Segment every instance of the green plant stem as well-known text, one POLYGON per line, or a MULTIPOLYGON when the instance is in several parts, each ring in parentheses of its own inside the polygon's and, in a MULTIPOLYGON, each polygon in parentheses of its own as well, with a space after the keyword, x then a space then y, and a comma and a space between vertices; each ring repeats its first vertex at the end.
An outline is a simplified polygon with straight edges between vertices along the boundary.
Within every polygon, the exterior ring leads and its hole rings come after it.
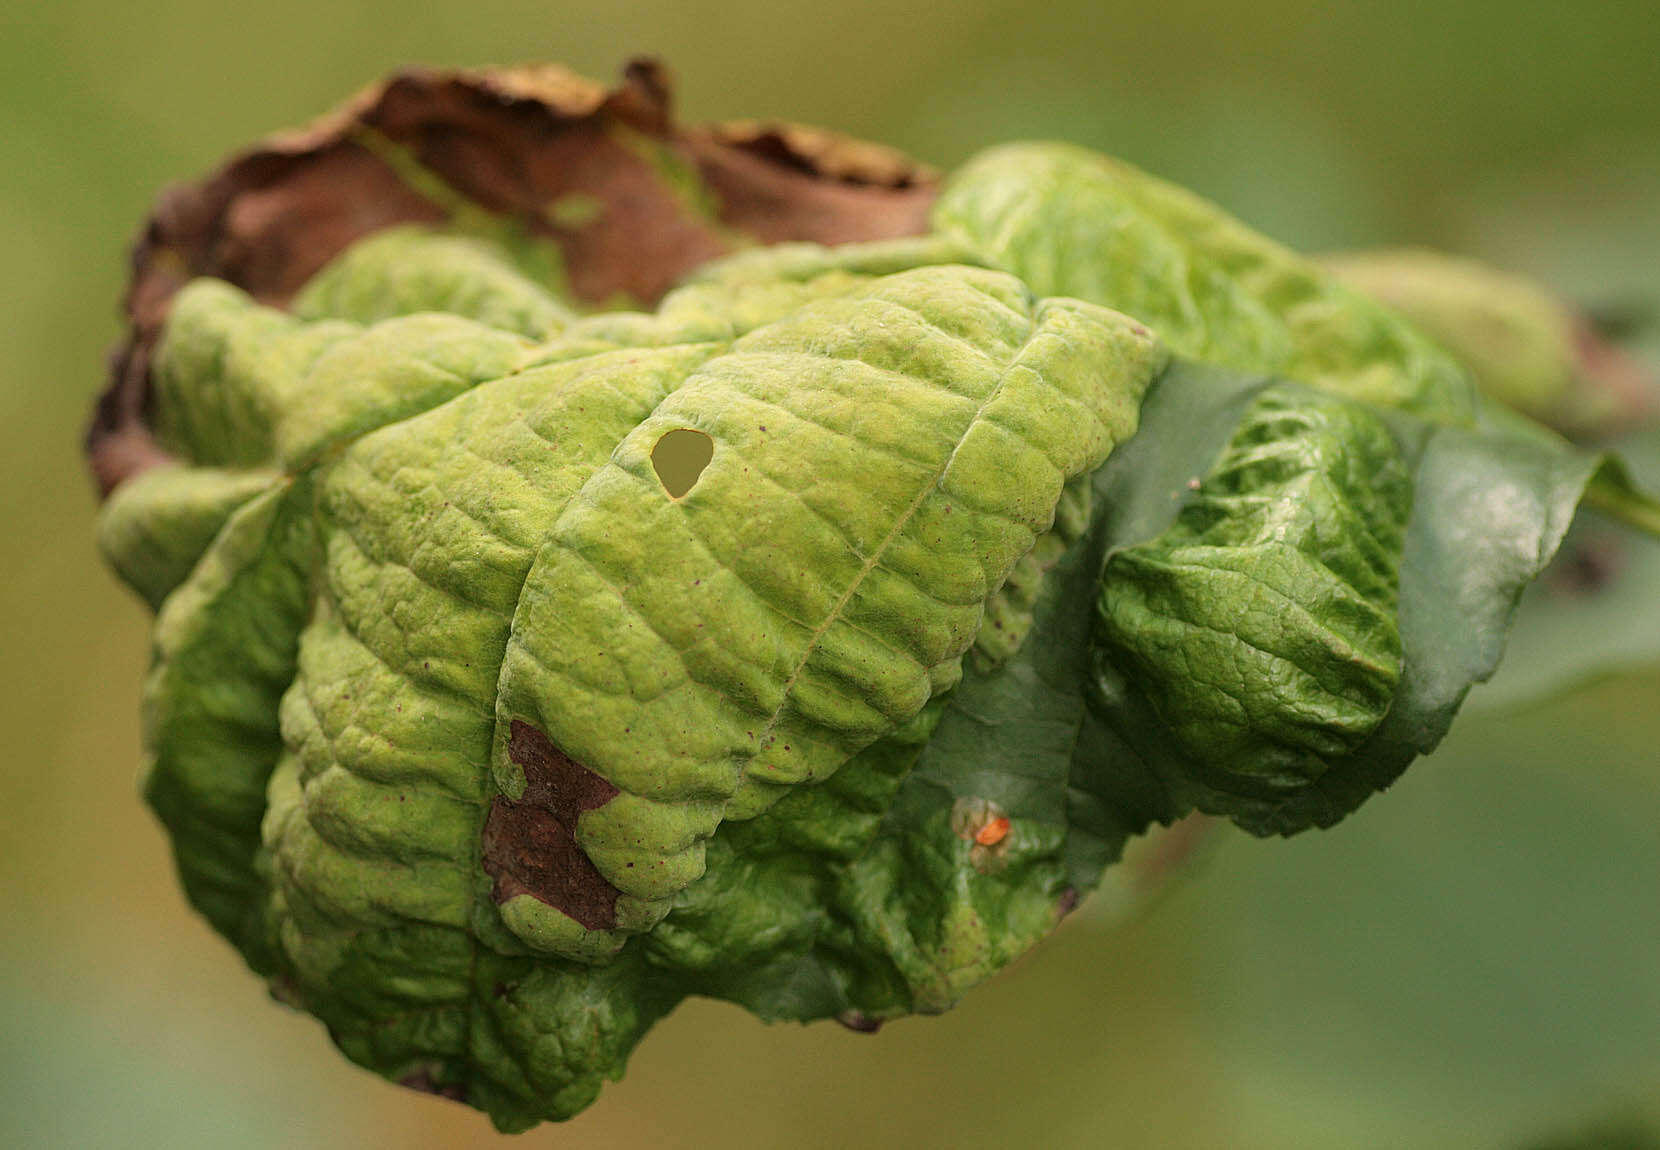
POLYGON ((1635 529, 1660 540, 1660 502, 1609 477, 1606 471, 1598 476, 1586 487, 1582 505, 1601 512, 1635 529))

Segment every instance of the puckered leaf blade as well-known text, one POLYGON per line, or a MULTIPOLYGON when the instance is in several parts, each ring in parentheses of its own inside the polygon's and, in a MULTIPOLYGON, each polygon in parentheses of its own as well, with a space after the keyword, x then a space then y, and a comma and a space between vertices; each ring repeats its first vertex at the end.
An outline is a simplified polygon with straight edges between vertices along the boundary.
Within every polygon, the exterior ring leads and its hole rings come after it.
MULTIPOLYGON (((270 743, 263 843, 244 842, 252 884, 271 883, 270 900, 234 924, 286 994, 321 1016, 353 1059, 414 1086, 468 1096, 510 1129, 583 1107, 652 1021, 687 992, 730 998, 769 1018, 841 1017, 855 1025, 942 1008, 1041 940, 1136 834, 1199 807, 1266 834, 1337 821, 1439 740, 1470 683, 1492 671, 1515 598, 1556 545, 1599 465, 1547 436, 1499 424, 1466 427, 1375 408, 1281 381, 1183 363, 1102 403, 1101 427, 1053 416, 1089 399, 1068 379, 1146 379, 1159 361, 1133 323, 1114 318, 1104 343, 1082 337, 1110 313, 985 291, 1001 273, 935 266, 882 279, 820 249, 791 256, 821 267, 798 281, 710 277, 653 317, 593 317, 534 352, 510 337, 473 369, 502 379, 461 379, 452 399, 359 439, 353 426, 314 476, 321 596, 300 644, 278 743, 270 743), (951 660, 978 644, 961 671, 926 675, 919 701, 844 744, 789 792, 773 787, 732 822, 737 785, 689 802, 614 768, 612 739, 572 739, 574 719, 527 709, 581 699, 501 674, 520 638, 542 642, 588 611, 578 566, 538 584, 537 567, 563 547, 589 564, 632 554, 608 524, 655 522, 622 507, 593 521, 606 529, 576 548, 560 527, 610 470, 622 495, 705 516, 704 543, 720 544, 720 506, 698 507, 705 480, 670 496, 650 467, 658 434, 684 426, 744 448, 733 459, 780 484, 799 466, 820 477, 815 515, 864 540, 907 540, 909 518, 942 496, 966 512, 1006 494, 1023 534, 973 579, 974 624, 947 627, 951 660), (1235 788, 1195 754, 1134 675, 1103 678, 1094 608, 1104 568, 1204 511, 1194 492, 1226 473, 1259 528, 1313 489, 1264 483, 1262 460, 1226 461, 1268 395, 1283 406, 1344 412, 1321 466, 1364 479, 1384 438, 1416 488, 1400 566, 1401 681, 1375 730, 1292 789, 1235 788), (906 372, 972 385, 959 344, 991 349, 992 381, 965 399, 976 413, 939 443, 939 477, 888 500, 852 460, 825 459, 821 431, 906 462, 901 403, 886 422, 836 424, 877 411, 906 372), (590 920, 550 926, 537 866, 510 859, 569 839, 561 867, 605 861, 597 882, 694 843, 697 866, 665 886, 633 885, 597 912, 584 893, 565 908, 590 920), (728 359, 755 385, 802 340, 834 375, 799 440, 769 463, 743 406, 762 399, 766 418, 785 427, 794 398, 720 382, 728 359), (1024 396, 990 424, 1049 446, 1046 467, 974 467, 972 482, 943 485, 987 411, 1004 395, 1024 396), (860 301, 875 300, 926 327, 861 335, 860 301), (930 300, 900 290, 944 283, 970 287, 967 311, 929 316, 930 300), (834 373, 870 368, 889 390, 852 404, 834 373), (1134 419, 1141 429, 1063 498, 1068 475, 1086 473, 1134 419), (572 1011, 599 1013, 603 1027, 564 1034, 572 1011), (1013 628, 1002 640, 979 642, 996 623, 1013 628)), ((1390 583, 1367 564, 1389 534, 1391 500, 1357 488, 1304 531, 1321 564, 1392 612, 1390 583)), ((847 584, 820 597, 864 626, 921 617, 862 606, 858 562, 847 584)), ((641 552, 598 598, 677 576, 641 552)), ((748 571, 764 598, 799 594, 770 561, 748 571)), ((1199 525, 1190 534, 1224 550, 1255 538, 1199 525)), ((812 665, 812 643, 777 665, 775 685, 812 665)), ((972 518, 948 526, 941 507, 919 525, 982 537, 972 518)), ((852 692, 867 705, 890 685, 873 679, 852 692)), ((843 678, 861 664, 828 645, 843 678)), ((710 762, 766 761, 749 749, 710 762)), ((624 726, 643 712, 632 685, 624 726)))
POLYGON ((1348 288, 1314 264, 1244 225, 1212 203, 1117 160, 1069 144, 1019 143, 990 148, 953 173, 932 213, 935 229, 1032 283, 1038 291, 1077 296, 1132 314, 1154 327, 1178 355, 1239 370, 1269 373, 1307 382, 1341 395, 1409 409, 1433 418, 1464 422, 1472 415, 1473 388, 1457 364, 1417 330, 1376 302, 1348 288))
MULTIPOLYGON (((387 365, 443 365, 452 341, 401 341, 338 376, 340 396, 302 412, 333 428, 359 387, 375 411, 395 412, 403 395, 425 408, 373 431, 352 422, 304 473, 316 537, 314 605, 298 644, 256 857, 270 891, 252 896, 281 995, 320 1016, 348 1055, 388 1077, 473 1100, 510 1128, 585 1106, 652 1020, 686 992, 728 993, 773 1016, 944 1008, 981 974, 940 970, 929 954, 942 938, 988 943, 1006 960, 1053 924, 1059 868, 1044 855, 1045 884, 989 884, 980 892, 1027 924, 1018 932, 960 922, 916 939, 907 956, 881 949, 908 914, 889 900, 897 875, 915 872, 926 886, 947 881, 954 862, 885 847, 860 862, 926 732, 879 708, 884 742, 753 832, 850 865, 812 877, 813 897, 790 904, 815 921, 841 900, 830 930, 792 933, 787 915, 739 945, 727 919, 711 942, 694 912, 721 891, 719 872, 666 924, 667 898, 702 871, 703 807, 737 818, 730 784, 709 804, 619 772, 609 750, 586 758, 572 722, 525 710, 526 687, 500 674, 518 641, 545 641, 588 607, 533 619, 541 558, 569 544, 559 530, 596 479, 616 471, 671 513, 695 511, 711 545, 742 542, 764 512, 778 523, 835 521, 858 546, 846 585, 817 592, 831 611, 814 639, 775 669, 786 702, 792 677, 809 687, 867 670, 845 701, 872 708, 894 676, 848 653, 871 636, 939 659, 920 679, 923 700, 954 682, 984 604, 1035 538, 1069 539, 1084 527, 1079 492, 1065 490, 1133 429, 1139 396, 1163 355, 1144 327, 1089 304, 1037 301, 1007 274, 942 266, 884 277, 875 273, 898 256, 854 260, 781 295, 694 284, 691 301, 652 317, 594 316, 531 355, 514 339, 473 324, 482 352, 455 392, 434 406, 387 365), (788 439, 774 450, 733 451, 736 499, 713 499, 710 475, 673 496, 650 469, 658 433, 685 425, 731 445, 788 439), (592 862, 659 858, 682 835, 698 847, 697 870, 665 886, 611 887, 592 862), (944 621, 930 630, 920 612, 868 597, 903 562, 907 580, 935 581, 944 621), (955 422, 904 434, 938 405, 900 402, 895 385, 935 390, 955 422), (911 491, 871 487, 871 451, 916 474, 911 491), (699 400, 728 365, 739 391, 699 400), (816 396, 792 372, 808 367, 830 381, 816 396), (611 1020, 593 1032, 570 1021, 585 1010, 611 1020), (491 772, 492 727, 511 773, 491 772), (579 928, 550 927, 549 899, 579 928), (641 445, 631 471, 617 468, 633 438, 641 445), (959 546, 963 538, 996 541, 985 554, 959 546), (620 947, 657 925, 650 947, 620 947), (792 492, 792 478, 810 475, 819 487, 792 492)), ((787 607, 789 569, 738 549, 723 564, 787 607)), ((445 317, 387 318, 320 358, 324 364, 399 328, 445 317)), ((726 871, 726 887, 753 903, 767 882, 726 871)), ((1042 570, 1003 616, 1020 626, 1042 570)), ((719 624, 724 601, 708 598, 689 619, 719 624)), ((651 695, 629 695, 621 723, 637 724, 651 695)), ((718 844, 716 858, 783 857, 718 844)), ((651 518, 622 514, 592 521, 603 529, 651 518)), ((782 721, 773 742, 786 750, 800 740, 782 721)), ((628 587, 675 571, 632 571, 628 587)))
POLYGON ((318 540, 310 514, 310 482, 275 481, 233 513, 183 584, 167 598, 156 623, 154 663, 145 688, 146 798, 171 833, 181 880, 194 905, 263 972, 277 964, 266 928, 259 834, 266 806, 266 784, 282 752, 277 703, 294 676, 297 640, 309 609, 310 577, 318 540))
POLYGON ((524 589, 503 670, 496 764, 506 794, 516 794, 518 764, 507 745, 511 721, 527 722, 624 792, 582 819, 577 836, 608 882, 628 897, 658 904, 703 872, 704 842, 723 818, 754 817, 789 786, 827 777, 865 746, 908 720, 957 678, 989 597, 1052 521, 1066 481, 1086 472, 1132 429, 1140 393, 1162 356, 1144 328, 1110 312, 1074 301, 1037 302, 1007 274, 948 266, 898 273, 809 304, 742 337, 707 362, 630 434, 561 515, 524 589), (694 488, 680 499, 667 494, 649 465, 658 439, 684 427, 710 436, 715 453, 694 488))
MULTIPOLYGON (((1199 809, 1228 816, 1255 833, 1286 833, 1337 822, 1439 742, 1471 686, 1493 674, 1519 598, 1555 552, 1587 487, 1603 467, 1601 459, 1544 436, 1519 436, 1503 425, 1453 426, 1388 411, 1381 412, 1411 473, 1415 491, 1400 564, 1399 619, 1403 660, 1399 687, 1377 728, 1351 752, 1331 758, 1318 778, 1280 798, 1215 785, 1215 776, 1174 745, 1166 725, 1132 676, 1108 674, 1097 677, 1097 704, 1115 730, 1199 809)), ((1217 404, 1235 403, 1260 392, 1264 384, 1185 365, 1166 374, 1150 397, 1143 419, 1154 419, 1166 388, 1199 395, 1214 387, 1217 404)), ((1220 448, 1173 434, 1161 441, 1186 458, 1191 479, 1204 475, 1220 448)), ((1171 522, 1191 492, 1188 478, 1159 483, 1171 522)), ((1111 545, 1124 548, 1138 541, 1120 536, 1111 545)), ((1102 470, 1128 466, 1122 456, 1102 470)))
POLYGON ((1186 754, 1218 777, 1264 787, 1297 787, 1322 774, 1329 760, 1351 750, 1376 727, 1393 700, 1402 667, 1396 616, 1401 540, 1413 493, 1397 447, 1377 416, 1340 400, 1269 389, 1258 394, 1222 455, 1193 491, 1174 523, 1154 540, 1115 549, 1103 570, 1098 625, 1102 658, 1146 695, 1186 754))
POLYGON ((515 267, 504 248, 483 238, 406 225, 381 231, 348 248, 313 277, 292 303, 291 311, 302 319, 336 318, 369 325, 386 319, 426 312, 439 312, 469 319, 528 338, 545 339, 561 331, 574 317, 547 289, 515 267))
MULTIPOLYGON (((1143 402, 1141 429, 1093 476, 1090 524, 1046 575, 1025 641, 1001 664, 972 666, 905 743, 886 739, 843 768, 849 778, 873 774, 865 764, 887 759, 891 806, 858 855, 767 853, 768 836, 786 834, 799 800, 829 798, 809 788, 764 816, 716 836, 708 879, 685 892, 654 947, 694 923, 790 922, 789 941, 729 967, 706 956, 707 992, 739 1001, 766 1017, 874 1019, 939 1007, 1034 944, 1122 852, 1127 839, 1199 806, 1264 835, 1330 825, 1354 810, 1440 741, 1470 686, 1493 671, 1520 591, 1547 561, 1599 461, 1561 445, 1492 428, 1452 428, 1392 412, 1358 409, 1392 440, 1420 495, 1402 539, 1400 582, 1402 674, 1389 706, 1371 734, 1294 795, 1238 794, 1214 787, 1215 771, 1193 761, 1147 699, 1121 681, 1101 690, 1093 600, 1109 556, 1157 538, 1170 527, 1259 397, 1303 394, 1317 408, 1339 401, 1285 383, 1181 362, 1162 374, 1143 402), (1009 819, 1007 862, 974 842, 954 812, 997 812, 1009 819), (997 936, 989 948, 975 928, 997 936)), ((671 966, 683 961, 674 946, 659 956, 671 966)))
POLYGON ((235 510, 274 484, 279 475, 269 471, 166 466, 153 468, 120 487, 100 510, 97 541, 106 561, 157 611, 167 597, 184 582, 235 510))
POLYGON ((1199 199, 1102 158, 1059 146, 990 152, 960 175, 930 219, 931 177, 852 145, 775 128, 673 129, 656 72, 641 66, 609 97, 550 73, 400 78, 333 122, 234 164, 140 247, 130 343, 94 434, 95 468, 115 498, 110 551, 162 610, 151 799, 175 836, 190 895, 289 1001, 313 1011, 350 1058, 405 1085, 468 1100, 509 1130, 580 1111, 655 1019, 687 993, 729 998, 768 1018, 839 1017, 853 1026, 945 1007, 1042 938, 1139 832, 1199 807, 1265 834, 1336 822, 1439 740, 1470 683, 1492 671, 1519 589, 1538 573, 1584 492, 1632 520, 1655 514, 1606 467, 1523 425, 1474 421, 1463 376, 1413 330, 1199 199), (660 296, 683 271, 749 240, 838 240, 911 236, 837 248, 785 243, 704 267, 651 313, 567 314, 557 296, 603 307, 660 296), (675 436, 701 442, 697 463, 672 481, 658 449, 675 436), (1249 680, 1257 710, 1222 723, 1228 676, 1249 680), (1164 364, 1150 327, 1212 368, 1164 364), (301 211, 239 212, 250 190, 301 211), (165 446, 196 463, 170 486, 165 446), (221 260, 253 244, 272 259, 221 260))

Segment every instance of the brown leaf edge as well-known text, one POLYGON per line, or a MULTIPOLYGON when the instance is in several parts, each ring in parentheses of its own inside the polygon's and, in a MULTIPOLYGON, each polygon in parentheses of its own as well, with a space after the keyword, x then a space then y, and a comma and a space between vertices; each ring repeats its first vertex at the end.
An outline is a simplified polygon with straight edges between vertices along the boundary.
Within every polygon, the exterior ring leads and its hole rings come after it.
POLYGON ((93 475, 104 497, 128 477, 170 460, 151 434, 148 417, 151 354, 177 291, 193 277, 226 279, 268 305, 282 307, 325 262, 360 237, 399 223, 444 221, 458 199, 554 241, 562 254, 569 290, 581 301, 598 304, 624 297, 649 305, 689 270, 742 244, 805 241, 833 244, 919 234, 937 191, 937 174, 893 150, 820 129, 755 121, 687 128, 674 124, 668 71, 656 60, 642 57, 627 64, 621 84, 612 91, 552 64, 489 71, 406 70, 391 76, 305 128, 268 137, 199 181, 165 190, 134 244, 124 308, 129 334, 111 355, 107 387, 96 404, 85 446, 93 475), (397 158, 414 161, 418 179, 397 158))

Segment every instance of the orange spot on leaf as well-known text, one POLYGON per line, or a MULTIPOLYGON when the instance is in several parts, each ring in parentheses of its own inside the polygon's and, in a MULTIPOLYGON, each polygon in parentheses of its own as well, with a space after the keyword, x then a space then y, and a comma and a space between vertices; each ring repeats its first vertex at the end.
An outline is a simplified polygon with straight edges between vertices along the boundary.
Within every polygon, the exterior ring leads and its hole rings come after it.
POLYGON ((977 844, 984 846, 991 846, 1000 842, 1008 835, 1010 827, 1010 820, 1006 817, 998 817, 989 821, 975 833, 974 840, 977 844))

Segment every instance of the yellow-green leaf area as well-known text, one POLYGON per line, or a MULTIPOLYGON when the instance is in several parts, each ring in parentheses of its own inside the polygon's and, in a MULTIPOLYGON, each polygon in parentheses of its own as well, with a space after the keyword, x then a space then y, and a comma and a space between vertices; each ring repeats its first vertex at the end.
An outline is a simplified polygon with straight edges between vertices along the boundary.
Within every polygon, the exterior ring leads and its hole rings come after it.
POLYGON ((950 180, 933 212, 936 231, 1023 278, 1039 293, 1080 297, 1122 311, 1152 326, 1177 355, 1240 370, 1270 373, 1319 386, 1332 392, 1445 420, 1468 421, 1474 412, 1470 382, 1450 356, 1388 309, 1342 285, 1310 261, 1256 232, 1204 199, 1115 159, 1074 146, 1056 143, 1017 143, 990 149, 966 163, 950 180))

